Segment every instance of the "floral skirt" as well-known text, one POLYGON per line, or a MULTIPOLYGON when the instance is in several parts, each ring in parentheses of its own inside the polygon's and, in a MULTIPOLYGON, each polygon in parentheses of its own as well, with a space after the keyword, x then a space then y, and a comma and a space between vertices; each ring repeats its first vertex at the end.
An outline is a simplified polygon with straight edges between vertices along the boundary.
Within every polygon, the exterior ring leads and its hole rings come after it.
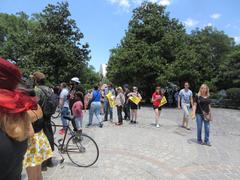
POLYGON ((24 168, 30 167, 34 167, 42 164, 42 162, 52 157, 53 153, 50 146, 49 142, 46 136, 43 131, 44 130, 39 131, 41 132, 35 133, 33 137, 29 138, 28 142, 28 146, 27 151, 24 157, 23 164, 24 168))

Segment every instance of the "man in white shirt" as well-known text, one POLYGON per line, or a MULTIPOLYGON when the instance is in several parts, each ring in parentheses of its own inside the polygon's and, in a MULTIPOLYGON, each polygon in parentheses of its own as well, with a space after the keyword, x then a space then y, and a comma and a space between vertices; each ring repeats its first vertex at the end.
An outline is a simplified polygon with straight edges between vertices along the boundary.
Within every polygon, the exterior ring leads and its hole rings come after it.
POLYGON ((182 127, 188 129, 186 130, 190 130, 189 122, 190 116, 190 110, 191 104, 193 107, 193 94, 191 90, 188 88, 190 87, 188 82, 185 82, 184 85, 184 89, 183 89, 179 92, 178 99, 178 109, 180 109, 182 108, 184 114, 183 117, 182 127), (181 106, 180 104, 181 102, 181 106))
POLYGON ((69 91, 67 87, 66 83, 61 83, 61 87, 60 85, 61 90, 59 102, 59 106, 61 110, 61 117, 62 125, 65 127, 63 128, 59 131, 59 134, 64 135, 65 133, 66 126, 68 125, 67 121, 68 120, 63 117, 68 116, 69 116, 69 91))

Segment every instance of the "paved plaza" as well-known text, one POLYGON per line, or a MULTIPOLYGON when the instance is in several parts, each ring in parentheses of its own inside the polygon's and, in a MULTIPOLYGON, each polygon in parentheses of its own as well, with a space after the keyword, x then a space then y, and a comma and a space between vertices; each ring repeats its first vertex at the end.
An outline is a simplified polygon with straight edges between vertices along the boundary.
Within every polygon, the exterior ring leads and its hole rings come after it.
MULTIPOLYGON (((151 108, 144 107, 139 110, 139 123, 136 125, 131 125, 125 121, 123 126, 119 127, 109 122, 105 122, 103 128, 93 127, 84 129, 85 133, 89 135, 95 139, 100 149, 100 156, 98 162, 93 166, 89 168, 80 168, 73 165, 69 160, 67 155, 64 163, 48 170, 44 175, 44 179, 59 180, 139 180, 162 180, 167 179, 206 180, 210 179, 215 180, 240 179, 240 111, 236 110, 222 109, 213 109, 213 114, 214 120, 211 125, 211 130, 210 139, 212 143, 212 147, 200 145, 196 143, 196 128, 195 121, 191 122, 192 130, 190 131, 180 128, 182 114, 179 110, 166 108, 162 111, 160 128, 154 128, 154 114, 151 108)), ((85 113, 84 123, 87 123, 88 116, 85 113)), ((114 115, 115 122, 116 120, 116 111, 114 115)), ((54 121, 60 122, 58 119, 54 121)))

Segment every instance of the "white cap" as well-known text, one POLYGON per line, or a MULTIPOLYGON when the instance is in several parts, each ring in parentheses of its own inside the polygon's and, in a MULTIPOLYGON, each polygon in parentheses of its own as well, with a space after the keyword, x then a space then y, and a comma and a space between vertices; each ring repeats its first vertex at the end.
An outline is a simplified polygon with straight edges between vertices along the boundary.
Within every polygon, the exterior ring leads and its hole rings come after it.
POLYGON ((70 80, 77 83, 81 83, 80 82, 78 77, 74 77, 70 80))

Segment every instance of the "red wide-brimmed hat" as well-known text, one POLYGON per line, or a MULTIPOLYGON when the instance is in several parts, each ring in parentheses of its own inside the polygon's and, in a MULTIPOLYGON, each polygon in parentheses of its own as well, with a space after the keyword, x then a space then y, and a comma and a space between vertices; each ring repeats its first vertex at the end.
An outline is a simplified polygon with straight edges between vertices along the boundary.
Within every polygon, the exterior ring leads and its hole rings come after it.
POLYGON ((17 89, 18 84, 21 80, 21 73, 18 67, 15 65, 7 61, 2 58, 0 58, 0 111, 6 113, 18 113, 27 111, 36 107, 36 98, 28 96, 27 92, 17 89))

